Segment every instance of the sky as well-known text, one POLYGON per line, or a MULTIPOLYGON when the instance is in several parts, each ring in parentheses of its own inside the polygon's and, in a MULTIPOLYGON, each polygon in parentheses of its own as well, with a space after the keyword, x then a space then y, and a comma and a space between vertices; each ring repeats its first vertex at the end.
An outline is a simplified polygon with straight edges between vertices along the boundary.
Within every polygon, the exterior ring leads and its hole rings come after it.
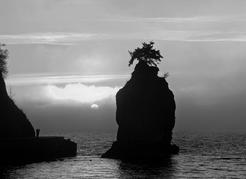
POLYGON ((246 102, 246 85, 244 77, 246 76, 246 0, 171 0, 133 0, 27 0, 0 0, 0 20, 1 24, 0 33, 0 42, 6 44, 10 54, 8 65, 9 73, 6 80, 8 93, 25 112, 35 128, 39 128, 43 131, 90 130, 117 130, 115 119, 115 94, 129 79, 134 66, 128 68, 128 62, 130 58, 128 51, 140 46, 142 42, 155 41, 155 48, 160 50, 165 59, 159 64, 160 76, 167 72, 171 75, 167 79, 170 88, 174 93, 177 106, 175 131, 244 131, 246 127, 246 114, 245 110, 246 102))

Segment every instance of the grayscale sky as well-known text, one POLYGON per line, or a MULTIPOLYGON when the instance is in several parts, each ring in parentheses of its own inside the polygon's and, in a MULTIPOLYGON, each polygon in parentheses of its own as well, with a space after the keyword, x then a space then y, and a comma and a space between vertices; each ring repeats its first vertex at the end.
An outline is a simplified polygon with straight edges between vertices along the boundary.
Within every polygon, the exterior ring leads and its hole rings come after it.
POLYGON ((169 72, 168 82, 175 95, 177 106, 177 122, 175 130, 206 131, 242 131, 246 129, 246 84, 245 80, 246 72, 246 0, 154 0, 123 0, 0 0, 0 42, 7 44, 10 54, 8 66, 9 74, 7 79, 8 91, 17 104, 24 110, 32 123, 43 131, 56 130, 117 129, 115 122, 115 93, 129 78, 134 67, 128 67, 129 56, 128 51, 140 46, 141 42, 153 40, 156 48, 160 50, 164 58, 160 66, 160 75, 169 72))

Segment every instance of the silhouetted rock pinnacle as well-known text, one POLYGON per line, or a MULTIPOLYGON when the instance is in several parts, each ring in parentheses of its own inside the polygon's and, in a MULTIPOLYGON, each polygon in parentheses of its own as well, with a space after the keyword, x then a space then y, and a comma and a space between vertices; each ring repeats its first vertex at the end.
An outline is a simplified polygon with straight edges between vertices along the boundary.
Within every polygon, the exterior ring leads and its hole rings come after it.
POLYGON ((130 80, 126 83, 124 87, 117 92, 116 99, 117 110, 116 113, 116 119, 118 126, 117 141, 112 145, 111 149, 104 154, 103 157, 115 158, 119 158, 123 159, 129 157, 143 158, 146 157, 156 157, 178 152, 178 147, 174 145, 171 145, 172 135, 172 130, 175 124, 175 103, 174 96, 167 83, 164 77, 158 77, 158 67, 149 65, 143 61, 139 61, 135 68, 130 80))
POLYGON ((119 90, 116 97, 117 110, 116 115, 116 120, 119 126, 117 137, 118 141, 148 142, 160 142, 164 143, 169 144, 171 140, 172 132, 175 122, 175 103, 173 94, 170 89, 169 91, 168 84, 164 78, 157 77, 158 67, 150 67, 144 63, 139 62, 136 66, 131 78, 122 89, 119 90))

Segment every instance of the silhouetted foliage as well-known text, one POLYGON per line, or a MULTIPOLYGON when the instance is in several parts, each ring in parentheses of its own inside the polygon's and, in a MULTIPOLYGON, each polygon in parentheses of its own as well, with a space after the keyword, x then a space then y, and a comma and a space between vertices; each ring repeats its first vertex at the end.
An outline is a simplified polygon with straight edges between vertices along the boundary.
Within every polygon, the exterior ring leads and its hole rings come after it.
POLYGON ((165 73, 163 74, 163 78, 167 78, 169 75, 168 71, 167 73, 165 73))
POLYGON ((148 64, 146 65, 153 66, 157 66, 157 64, 162 60, 160 59, 164 57, 160 54, 160 51, 158 50, 153 49, 154 42, 152 41, 149 43, 142 43, 142 48, 139 48, 139 47, 133 51, 134 52, 129 51, 131 58, 129 62, 129 66, 132 65, 135 59, 139 61, 143 61, 144 62, 148 64))
POLYGON ((1 44, 0 42, 0 75, 1 73, 2 77, 5 77, 7 74, 8 73, 7 68, 7 63, 6 61, 8 57, 8 50, 6 49, 4 49, 5 44, 1 44))

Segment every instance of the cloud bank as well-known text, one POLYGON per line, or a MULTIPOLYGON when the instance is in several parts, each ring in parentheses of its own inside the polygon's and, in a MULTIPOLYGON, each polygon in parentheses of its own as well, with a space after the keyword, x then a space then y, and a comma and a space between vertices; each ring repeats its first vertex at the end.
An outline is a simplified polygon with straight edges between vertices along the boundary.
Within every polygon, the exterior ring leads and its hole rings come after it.
MULTIPOLYGON (((66 101, 70 100, 75 101, 82 103, 89 103, 89 104, 104 100, 110 98, 114 99, 116 94, 119 89, 119 87, 113 87, 115 88, 104 86, 98 86, 98 87, 94 85, 85 85, 81 83, 76 83, 78 84, 68 84, 64 86, 66 87, 58 87, 54 85, 50 85, 46 87, 47 92, 47 96, 49 96, 52 100, 61 101, 66 101)), ((92 104, 91 108, 97 108, 98 106, 99 105, 94 105, 92 104)))

